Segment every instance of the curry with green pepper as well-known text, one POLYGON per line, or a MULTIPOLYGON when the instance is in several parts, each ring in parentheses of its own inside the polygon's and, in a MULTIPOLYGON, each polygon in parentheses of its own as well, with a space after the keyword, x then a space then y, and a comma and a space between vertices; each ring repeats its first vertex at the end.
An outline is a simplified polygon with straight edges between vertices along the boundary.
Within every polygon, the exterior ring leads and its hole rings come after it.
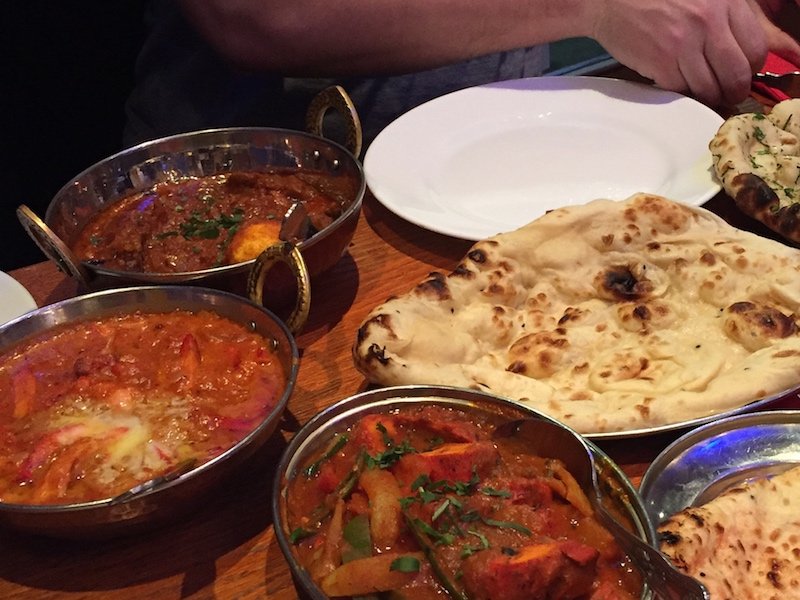
POLYGON ((334 435, 327 447, 309 459, 288 484, 286 503, 290 538, 302 566, 328 596, 334 597, 487 599, 578 598, 600 600, 636 598, 641 595, 642 579, 609 532, 596 521, 588 498, 559 460, 529 454, 520 440, 491 436, 498 421, 439 406, 427 406, 388 413, 366 415, 351 427, 334 435))

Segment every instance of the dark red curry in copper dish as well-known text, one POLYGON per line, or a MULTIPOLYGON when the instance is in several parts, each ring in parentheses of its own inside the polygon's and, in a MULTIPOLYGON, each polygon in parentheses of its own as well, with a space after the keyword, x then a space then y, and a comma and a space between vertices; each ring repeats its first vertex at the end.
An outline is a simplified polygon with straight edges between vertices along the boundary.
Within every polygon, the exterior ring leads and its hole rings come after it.
POLYGON ((79 260, 108 268, 134 272, 171 273, 198 271, 252 260, 266 247, 278 241, 282 220, 293 203, 300 202, 309 216, 310 226, 304 233, 294 233, 289 241, 297 244, 332 224, 343 212, 346 203, 329 187, 325 174, 295 171, 267 172, 241 171, 161 182, 144 191, 136 192, 103 207, 84 227, 72 245, 72 250, 79 260))
POLYGON ((66 324, 40 333, 0 355, 0 503, 41 505, 70 504, 110 498, 187 463, 199 466, 233 447, 263 422, 280 400, 287 384, 285 372, 268 339, 218 314, 206 311, 177 310, 166 313, 139 312, 66 324))
POLYGON ((420 405, 380 414, 367 414, 331 437, 327 447, 302 461, 285 489, 286 532, 298 561, 318 587, 329 597, 374 598, 426 600, 436 598, 524 600, 535 598, 567 598, 600 600, 640 598, 643 580, 609 532, 596 521, 589 499, 559 459, 532 455, 519 438, 496 438, 491 433, 503 419, 500 415, 472 414, 452 407, 420 405))

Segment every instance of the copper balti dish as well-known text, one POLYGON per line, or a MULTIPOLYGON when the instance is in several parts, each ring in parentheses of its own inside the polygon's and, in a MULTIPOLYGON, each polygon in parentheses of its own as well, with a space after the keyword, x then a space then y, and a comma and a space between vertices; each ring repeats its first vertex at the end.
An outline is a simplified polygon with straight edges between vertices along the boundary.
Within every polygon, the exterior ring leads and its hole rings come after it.
MULTIPOLYGON (((236 469, 247 467, 243 463, 263 446, 275 431, 294 387, 299 366, 298 349, 288 328, 270 311, 230 292, 192 286, 140 286, 93 292, 35 310, 0 327, 0 378, 13 377, 7 361, 15 349, 41 335, 109 317, 137 317, 142 314, 211 314, 246 330, 248 338, 269 350, 272 372, 280 374, 262 407, 243 418, 239 408, 231 408, 231 395, 222 393, 210 399, 214 407, 229 407, 228 412, 218 411, 236 421, 228 438, 232 445, 219 445, 205 458, 193 461, 184 459, 163 473, 101 498, 88 501, 63 501, 71 492, 46 501, 6 501, 9 496, 27 492, 6 483, 7 495, 0 503, 0 526, 38 535, 72 539, 94 539, 109 538, 164 526, 183 516, 236 469)), ((93 400, 85 400, 70 387, 58 403, 59 418, 68 418, 70 426, 96 422, 98 418, 113 418, 114 409, 104 402, 96 412, 91 410, 93 400)), ((6 475, 18 467, 23 456, 33 456, 43 444, 35 443, 31 453, 14 450, 14 456, 3 456, 6 475)), ((43 465, 49 470, 79 440, 58 441, 64 449, 43 465)), ((77 361, 54 357, 51 362, 71 374, 78 369, 77 361)), ((31 429, 45 408, 38 408, 23 416, 23 425, 31 429)), ((208 349, 210 344, 231 349, 233 343, 216 337, 204 342, 202 348, 208 349)), ((119 360, 132 364, 127 345, 122 337, 115 347, 123 346, 119 360)), ((198 368, 208 371, 221 364, 218 359, 207 365, 204 353, 198 368)), ((5 425, 19 416, 13 416, 7 402, 14 402, 5 397, 5 425)), ((83 466, 78 469, 69 485, 81 486, 83 466)), ((175 360, 172 354, 159 353, 159 364, 175 360)), ((96 361, 98 352, 80 350, 82 356, 96 361)), ((198 442, 183 437, 183 453, 187 444, 203 443, 201 435, 198 442)), ((184 373, 182 363, 176 363, 177 373, 184 373)), ((184 410, 180 406, 168 405, 169 410, 184 410)), ((30 361, 31 353, 25 352, 22 359, 30 361)), ((111 420, 113 431, 120 421, 111 420)), ((36 380, 41 382, 45 375, 40 372, 36 380)), ((143 395, 147 402, 152 402, 152 396, 143 395)), ((33 439, 50 440, 51 435, 33 439)), ((64 429, 50 429, 58 435, 64 429)), ((224 377, 230 379, 231 373, 226 370, 224 377)), ((202 382, 211 381, 205 374, 202 382)), ((35 487, 37 479, 28 484, 35 487)))
MULTIPOLYGON (((408 414, 415 410, 436 407, 458 411, 475 418, 508 423, 522 419, 554 425, 570 436, 577 435, 562 424, 535 410, 506 399, 479 391, 443 386, 410 385, 389 387, 363 392, 342 400, 317 414, 296 433, 284 452, 276 471, 272 493, 272 506, 276 538, 291 570, 294 582, 302 597, 323 600, 329 597, 314 579, 299 550, 292 516, 298 508, 290 499, 293 483, 308 475, 308 462, 317 456, 332 456, 331 448, 343 452, 336 440, 343 440, 342 431, 348 431, 348 437, 361 439, 360 434, 349 429, 366 416, 408 414)), ((596 473, 601 502, 625 528, 647 544, 654 545, 656 538, 655 530, 640 497, 625 474, 611 458, 591 442, 587 441, 596 473)), ((567 459, 569 449, 554 447, 548 457, 567 459)), ((645 582, 641 591, 641 600, 651 600, 656 596, 645 582)))
POLYGON ((223 289, 240 293, 245 289, 248 276, 257 264, 257 259, 195 271, 166 273, 126 271, 77 259, 71 249, 87 222, 106 206, 133 193, 145 191, 157 184, 190 178, 218 175, 239 171, 261 172, 286 171, 325 178, 326 191, 341 201, 341 214, 330 224, 295 244, 311 277, 328 269, 340 259, 352 237, 357 223, 366 187, 364 173, 357 158, 361 145, 361 129, 357 114, 343 89, 335 87, 324 91, 313 100, 307 114, 308 133, 286 129, 253 127, 204 130, 148 141, 107 158, 84 171, 62 187, 49 204, 43 222, 24 204, 16 211, 23 226, 46 255, 57 263, 61 270, 75 278, 85 290, 145 284, 192 284, 223 289), (341 113, 347 122, 347 148, 322 136, 323 119, 331 108, 341 113))

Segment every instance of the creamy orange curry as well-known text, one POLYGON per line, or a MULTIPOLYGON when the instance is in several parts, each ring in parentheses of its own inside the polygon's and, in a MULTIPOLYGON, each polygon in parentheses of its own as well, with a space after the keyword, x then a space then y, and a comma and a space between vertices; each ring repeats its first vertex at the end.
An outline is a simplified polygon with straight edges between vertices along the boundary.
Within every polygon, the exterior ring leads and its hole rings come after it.
POLYGON ((63 504, 108 498, 162 474, 191 459, 200 465, 232 447, 260 424, 275 407, 287 385, 284 371, 268 340, 227 319, 210 312, 175 311, 170 313, 139 313, 64 326, 38 336, 0 356, 0 502, 34 504, 63 504))

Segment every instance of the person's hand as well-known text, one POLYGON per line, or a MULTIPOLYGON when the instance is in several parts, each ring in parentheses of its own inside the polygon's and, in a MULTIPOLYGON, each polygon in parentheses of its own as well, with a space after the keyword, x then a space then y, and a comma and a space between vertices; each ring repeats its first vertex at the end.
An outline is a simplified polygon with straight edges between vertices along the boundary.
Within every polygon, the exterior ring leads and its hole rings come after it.
POLYGON ((689 93, 712 106, 724 103, 736 104, 749 94, 752 74, 764 64, 773 31, 764 29, 766 25, 774 27, 762 11, 757 0, 592 0, 593 36, 613 56, 630 68, 651 79, 662 88, 689 93))

